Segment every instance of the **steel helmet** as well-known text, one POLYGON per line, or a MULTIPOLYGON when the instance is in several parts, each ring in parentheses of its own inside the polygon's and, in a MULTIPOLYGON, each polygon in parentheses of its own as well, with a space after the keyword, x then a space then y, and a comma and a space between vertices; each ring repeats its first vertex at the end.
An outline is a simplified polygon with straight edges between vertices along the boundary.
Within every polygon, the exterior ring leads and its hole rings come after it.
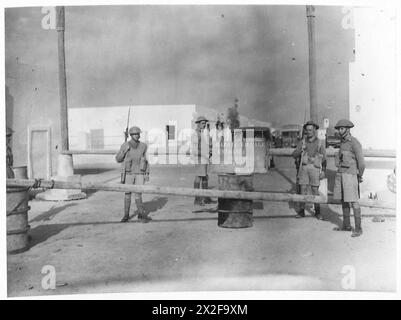
POLYGON ((335 126, 335 129, 337 129, 341 127, 350 128, 354 127, 354 124, 350 121, 346 119, 342 119, 340 120, 339 120, 335 126))
POLYGON ((305 130, 306 126, 311 125, 312 125, 316 128, 314 129, 319 129, 319 127, 314 121, 310 120, 311 121, 306 122, 303 127, 305 130))
POLYGON ((208 121, 204 116, 200 116, 196 119, 195 123, 200 123, 198 122, 204 121, 208 122, 208 121))
POLYGON ((141 129, 138 127, 134 126, 129 129, 129 133, 130 135, 135 134, 139 134, 141 133, 141 129))

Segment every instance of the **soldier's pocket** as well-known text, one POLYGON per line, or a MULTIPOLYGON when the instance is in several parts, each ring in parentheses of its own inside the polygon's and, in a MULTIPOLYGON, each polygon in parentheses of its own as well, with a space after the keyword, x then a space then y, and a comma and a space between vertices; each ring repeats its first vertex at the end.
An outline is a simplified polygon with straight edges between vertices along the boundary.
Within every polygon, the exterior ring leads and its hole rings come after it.
POLYGON ((304 152, 302 155, 301 160, 302 165, 307 165, 309 162, 309 158, 307 154, 307 153, 304 152))
POLYGON ((336 167, 340 167, 340 156, 338 152, 335 154, 334 161, 335 159, 335 165, 336 167))
POLYGON ((343 151, 342 158, 341 167, 345 168, 349 168, 354 160, 353 154, 352 153, 347 151, 343 151))
POLYGON ((313 164, 315 168, 316 168, 320 169, 322 166, 322 155, 318 154, 320 155, 316 155, 314 158, 313 164))
POLYGON ((125 171, 126 171, 130 172, 131 170, 132 160, 125 160, 124 163, 124 167, 125 171))

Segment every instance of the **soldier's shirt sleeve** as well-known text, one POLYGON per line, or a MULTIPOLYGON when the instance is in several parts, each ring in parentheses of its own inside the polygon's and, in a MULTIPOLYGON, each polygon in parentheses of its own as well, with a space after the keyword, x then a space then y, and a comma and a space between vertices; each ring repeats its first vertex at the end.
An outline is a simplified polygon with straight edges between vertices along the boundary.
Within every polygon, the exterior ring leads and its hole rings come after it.
POLYGON ((297 146, 295 150, 293 151, 292 156, 295 158, 297 158, 301 156, 302 152, 302 141, 300 141, 297 146))
POLYGON ((126 153, 124 152, 126 148, 126 143, 123 143, 120 148, 120 149, 116 155, 115 158, 118 163, 119 163, 123 162, 125 157, 126 153))
POLYGON ((146 161, 149 161, 148 152, 148 148, 147 144, 145 144, 145 148, 144 153, 143 155, 146 161))
POLYGON ((365 164, 362 147, 360 143, 356 138, 352 139, 352 147, 356 158, 359 175, 362 176, 364 172, 365 168, 365 164))
POLYGON ((146 143, 145 146, 143 156, 146 162, 146 166, 145 173, 149 173, 150 171, 149 163, 148 152, 147 153, 148 149, 148 145, 146 143))

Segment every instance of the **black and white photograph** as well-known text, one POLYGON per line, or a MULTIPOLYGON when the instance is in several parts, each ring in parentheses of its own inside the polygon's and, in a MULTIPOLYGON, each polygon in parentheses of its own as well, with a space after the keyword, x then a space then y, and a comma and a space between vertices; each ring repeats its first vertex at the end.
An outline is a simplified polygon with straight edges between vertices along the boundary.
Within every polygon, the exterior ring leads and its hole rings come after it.
MULTIPOLYGON (((367 2, 362 5, 311 3, 179 3, 61 3, 52 7, 44 3, 32 5, 4 5, 4 86, 2 128, 6 134, 1 150, 6 154, 2 196, 2 255, 5 297, 11 298, 107 295, 170 293, 205 294, 245 292, 240 299, 256 295, 260 298, 279 292, 328 295, 366 293, 397 295, 399 274, 397 244, 397 129, 399 118, 399 11, 395 6, 367 2)), ((215 311, 247 313, 246 306, 215 311)), ((161 304, 153 314, 167 314, 161 304)))

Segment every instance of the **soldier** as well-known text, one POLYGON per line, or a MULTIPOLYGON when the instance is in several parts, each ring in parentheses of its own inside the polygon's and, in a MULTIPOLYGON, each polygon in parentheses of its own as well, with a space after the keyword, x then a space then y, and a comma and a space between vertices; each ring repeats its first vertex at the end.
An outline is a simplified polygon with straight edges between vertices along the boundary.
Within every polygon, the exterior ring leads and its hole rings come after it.
MULTIPOLYGON (((297 176, 297 181, 299 182, 301 194, 306 195, 310 186, 313 195, 319 195, 319 190, 320 180, 324 179, 327 165, 325 147, 323 142, 317 137, 317 133, 316 130, 320 127, 312 121, 308 121, 304 126, 305 137, 299 142, 293 153, 293 157, 299 161, 299 168, 297 176)), ((300 209, 295 217, 300 218, 305 217, 305 204, 303 201, 300 205, 300 209)), ((320 204, 315 203, 315 217, 320 220, 324 220, 320 212, 320 204)))
MULTIPOLYGON (((209 161, 211 144, 209 135, 207 134, 207 130, 206 126, 209 121, 203 116, 199 116, 195 122, 197 126, 194 133, 191 138, 192 150, 192 155, 195 166, 196 174, 194 182, 194 189, 208 189, 208 165, 209 161)), ((202 206, 209 203, 213 203, 209 197, 195 197, 194 204, 202 206)))
POLYGON ((216 143, 215 148, 219 150, 214 150, 216 155, 219 154, 220 156, 218 165, 219 164, 224 164, 224 122, 220 120, 217 120, 216 125, 216 143))
MULTIPOLYGON (((116 156, 116 160, 118 163, 122 163, 123 175, 122 183, 128 184, 141 185, 145 184, 145 182, 149 181, 149 167, 147 155, 147 145, 139 141, 141 132, 140 128, 134 126, 129 129, 130 140, 122 144, 120 149, 116 156)), ((147 216, 142 200, 142 193, 135 193, 135 201, 137 208, 139 221, 145 223, 153 219, 147 216)), ((129 220, 129 216, 131 201, 131 193, 126 191, 124 202, 124 215, 121 222, 126 222, 129 220)))
POLYGON ((6 175, 7 179, 11 179, 15 177, 14 174, 12 167, 13 165, 13 156, 11 146, 11 139, 13 131, 8 127, 6 129, 6 175))
POLYGON ((351 135, 350 130, 354 125, 351 121, 342 119, 338 121, 335 127, 339 132, 341 139, 339 152, 335 157, 335 163, 338 169, 335 177, 334 194, 334 199, 341 200, 343 215, 343 224, 341 228, 334 228, 335 231, 353 231, 351 237, 357 237, 362 235, 361 220, 361 210, 358 201, 360 196, 359 185, 362 181, 362 177, 365 169, 364 158, 361 145, 357 139, 351 135), (350 207, 353 208, 355 223, 355 229, 351 229, 350 214, 350 207))

